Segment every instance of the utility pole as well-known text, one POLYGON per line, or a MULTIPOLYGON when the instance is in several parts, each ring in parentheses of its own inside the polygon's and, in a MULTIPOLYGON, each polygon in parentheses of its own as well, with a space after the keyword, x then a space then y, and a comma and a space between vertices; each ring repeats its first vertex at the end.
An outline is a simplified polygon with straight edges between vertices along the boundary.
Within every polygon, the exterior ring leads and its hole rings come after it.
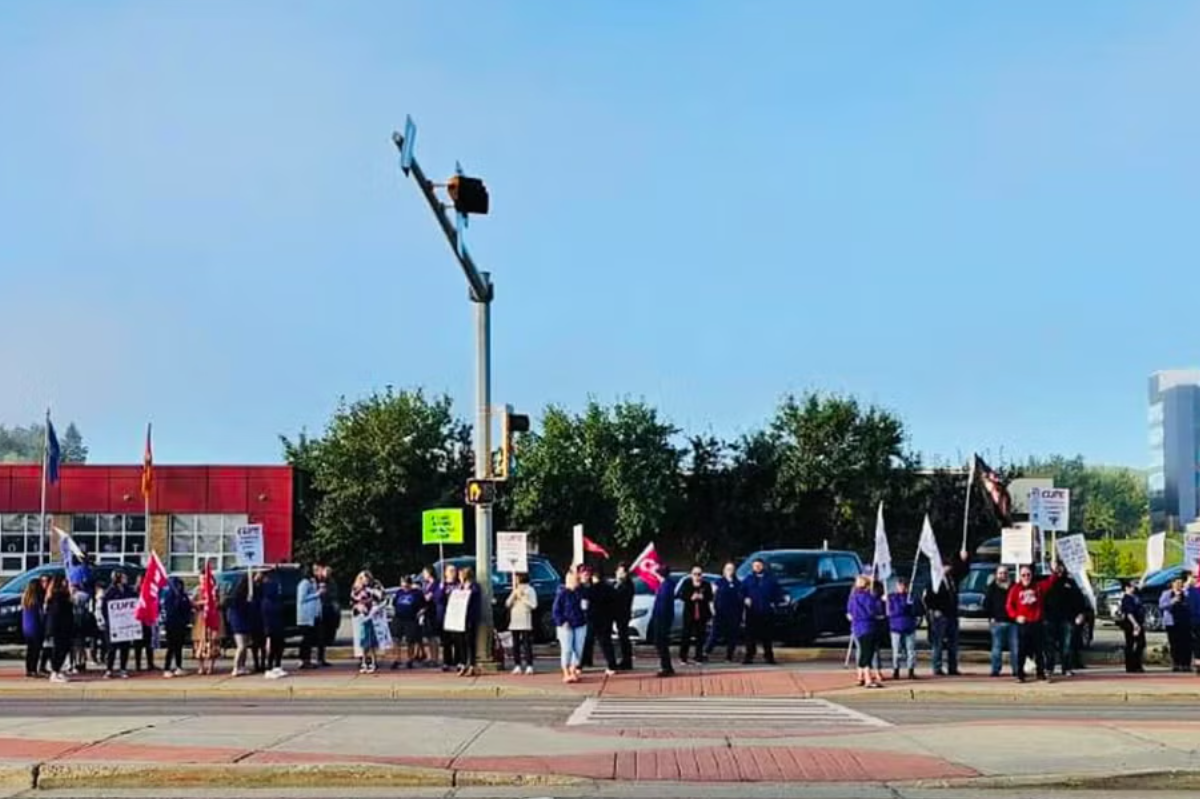
MULTIPOLYGON (((434 215, 459 263, 468 284, 468 298, 474 305, 476 377, 476 408, 474 474, 476 481, 493 480, 491 445, 491 306, 495 290, 488 273, 478 269, 465 245, 464 236, 469 214, 486 214, 488 210, 488 195, 481 180, 463 175, 461 167, 456 164, 456 173, 444 185, 453 200, 454 220, 447 215, 447 207, 436 194, 437 184, 427 178, 414 156, 416 128, 410 115, 403 134, 394 131, 393 141, 400 153, 402 171, 413 178, 434 215)), ((477 652, 486 657, 493 639, 493 585, 492 580, 493 514, 490 502, 477 502, 475 507, 476 553, 476 576, 481 592, 481 615, 477 640, 477 652)))

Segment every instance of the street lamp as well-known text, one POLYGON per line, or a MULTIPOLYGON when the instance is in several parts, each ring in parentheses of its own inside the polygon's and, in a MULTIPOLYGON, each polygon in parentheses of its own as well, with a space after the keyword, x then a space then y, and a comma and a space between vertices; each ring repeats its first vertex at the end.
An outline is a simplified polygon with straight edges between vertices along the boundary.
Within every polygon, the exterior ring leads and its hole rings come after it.
POLYGON ((493 634, 493 611, 492 554, 493 516, 491 502, 494 498, 491 449, 490 312, 495 290, 489 274, 478 270, 465 245, 464 234, 470 214, 485 215, 489 209, 489 199, 486 187, 481 179, 464 175, 460 166, 456 165, 456 174, 445 184, 455 211, 453 222, 448 216, 447 207, 436 195, 437 185, 426 177, 414 155, 416 128, 410 115, 403 134, 394 131, 393 141, 400 153, 400 166, 405 175, 413 177, 459 262, 469 287, 469 298, 474 306, 476 346, 476 408, 474 477, 467 489, 467 501, 475 507, 477 581, 481 590, 481 617, 478 631, 477 652, 489 652, 493 634))

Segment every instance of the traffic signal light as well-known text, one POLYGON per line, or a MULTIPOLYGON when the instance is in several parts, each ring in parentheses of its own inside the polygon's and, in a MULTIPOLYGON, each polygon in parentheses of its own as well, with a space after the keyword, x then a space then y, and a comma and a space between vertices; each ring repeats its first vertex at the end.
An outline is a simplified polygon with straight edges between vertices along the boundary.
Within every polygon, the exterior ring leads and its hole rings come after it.
POLYGON ((506 480, 510 475, 513 463, 513 442, 512 437, 514 433, 527 433, 530 429, 530 419, 528 415, 513 413, 511 406, 506 406, 501 423, 501 450, 499 467, 496 471, 496 479, 506 480))
POLYGON ((489 210, 489 195, 486 187, 481 179, 462 175, 455 175, 450 178, 447 184, 447 190, 457 211, 463 214, 487 215, 489 210))
POLYGON ((495 503, 496 492, 495 481, 488 479, 470 479, 467 483, 465 494, 465 500, 468 505, 491 505, 495 503))

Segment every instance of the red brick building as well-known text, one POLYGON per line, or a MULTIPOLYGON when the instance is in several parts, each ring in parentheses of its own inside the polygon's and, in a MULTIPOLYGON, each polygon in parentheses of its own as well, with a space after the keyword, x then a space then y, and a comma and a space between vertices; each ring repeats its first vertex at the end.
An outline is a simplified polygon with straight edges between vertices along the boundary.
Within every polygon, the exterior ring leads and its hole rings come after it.
MULTIPOLYGON (((196 574, 208 557, 227 568, 234 564, 234 530, 242 524, 263 524, 267 562, 285 562, 291 559, 293 524, 293 474, 291 466, 155 466, 149 525, 141 492, 141 466, 62 465, 58 483, 46 487, 47 523, 71 533, 74 539, 100 562, 143 562, 149 549, 157 552, 172 573, 196 574)), ((0 463, 0 576, 8 576, 40 564, 42 546, 38 526, 41 503, 42 477, 40 465, 0 463)))

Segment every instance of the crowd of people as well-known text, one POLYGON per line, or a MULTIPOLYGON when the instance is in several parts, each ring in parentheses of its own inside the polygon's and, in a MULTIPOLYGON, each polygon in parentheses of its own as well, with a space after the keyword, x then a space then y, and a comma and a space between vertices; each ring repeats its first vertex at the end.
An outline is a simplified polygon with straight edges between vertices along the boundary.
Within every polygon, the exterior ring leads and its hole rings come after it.
MULTIPOLYGON (((209 570, 193 592, 173 576, 159 596, 159 624, 143 624, 141 638, 116 642, 111 634, 110 604, 139 596, 140 587, 118 569, 107 587, 96 584, 91 561, 75 559, 66 572, 30 581, 22 595, 22 629, 26 642, 26 675, 62 682, 95 668, 106 678, 129 678, 131 655, 137 672, 156 672, 155 650, 164 649, 163 677, 181 677, 189 630, 199 674, 213 674, 227 638, 233 642, 231 674, 284 678, 285 633, 289 625, 281 581, 272 569, 243 574, 223 596, 209 570)), ((407 577, 390 595, 368 570, 356 575, 349 595, 355 653, 362 673, 377 673, 384 649, 395 653, 391 669, 432 667, 464 676, 480 674, 477 643, 483 595, 471 568, 446 564, 440 577, 428 568, 417 578, 407 577)), ((655 646, 660 678, 675 675, 672 650, 677 602, 681 609, 678 662, 703 663, 721 646, 727 662, 753 663, 761 646, 765 663, 774 664, 775 613, 784 592, 762 559, 754 561, 746 577, 739 579, 734 563, 726 563, 719 579, 712 583, 699 565, 678 578, 661 564, 646 637, 655 646)), ((934 676, 958 675, 958 588, 970 565, 963 551, 946 564, 938 587, 914 594, 905 578, 882 581, 863 574, 858 580, 846 606, 860 686, 883 687, 882 653, 891 648, 891 679, 917 676, 917 629, 926 621, 934 676)), ((1050 680, 1057 669, 1066 677, 1081 667, 1080 643, 1089 603, 1079 584, 1060 562, 1043 578, 1030 566, 1018 567, 1015 581, 1008 566, 997 564, 983 600, 991 636, 990 676, 1000 677, 1006 649, 1013 678, 1050 680)), ((621 563, 610 581, 601 567, 578 564, 569 569, 548 610, 558 641, 563 682, 578 682, 600 649, 606 676, 634 668, 631 625, 636 587, 630 569, 621 563)), ((295 622, 300 631, 299 669, 329 667, 325 654, 341 623, 341 610, 331 569, 319 564, 305 570, 296 590, 295 622)), ((1176 580, 1158 599, 1175 672, 1188 672, 1200 659, 1200 588, 1194 578, 1176 580)), ((514 674, 532 674, 538 596, 526 574, 515 574, 506 602, 507 636, 498 640, 503 657, 511 657, 514 674)), ((1125 667, 1131 673, 1143 671, 1146 613, 1134 582, 1126 582, 1116 621, 1125 635, 1125 667)))

